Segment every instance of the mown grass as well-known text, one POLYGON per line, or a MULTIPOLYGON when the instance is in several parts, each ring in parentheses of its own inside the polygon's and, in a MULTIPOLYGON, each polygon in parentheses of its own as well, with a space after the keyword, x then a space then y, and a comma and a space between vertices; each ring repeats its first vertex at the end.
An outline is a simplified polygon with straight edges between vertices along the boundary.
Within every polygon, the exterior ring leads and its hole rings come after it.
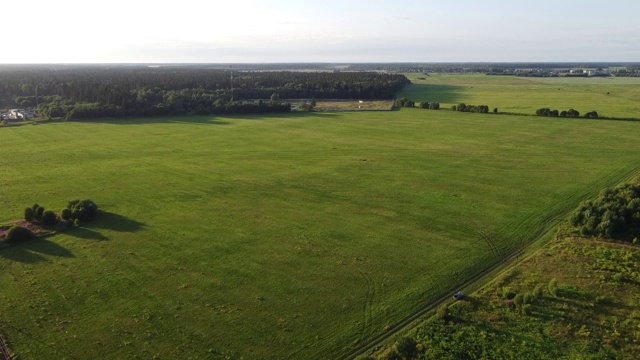
POLYGON ((414 101, 432 101, 441 102, 442 107, 449 107, 454 104, 463 103, 475 105, 488 105, 490 109, 497 108, 502 112, 508 112, 534 115, 537 109, 548 108, 560 110, 576 109, 582 114, 596 110, 600 116, 623 118, 640 118, 640 78, 617 78, 613 77, 603 78, 531 78, 508 76, 490 76, 475 74, 456 75, 448 74, 435 74, 428 76, 417 74, 407 74, 414 84, 405 87, 398 97, 406 97, 414 101))
POLYGON ((85 228, 0 250, 0 327, 22 359, 57 358, 333 358, 392 324, 533 239, 581 200, 637 172, 640 167, 640 154, 634 152, 640 123, 590 120, 558 120, 406 109, 394 112, 299 114, 264 117, 195 117, 101 121, 90 123, 56 123, 0 129, 4 154, 0 179, 0 223, 18 218, 24 207, 36 202, 50 209, 62 208, 70 198, 90 198, 108 213, 85 228))

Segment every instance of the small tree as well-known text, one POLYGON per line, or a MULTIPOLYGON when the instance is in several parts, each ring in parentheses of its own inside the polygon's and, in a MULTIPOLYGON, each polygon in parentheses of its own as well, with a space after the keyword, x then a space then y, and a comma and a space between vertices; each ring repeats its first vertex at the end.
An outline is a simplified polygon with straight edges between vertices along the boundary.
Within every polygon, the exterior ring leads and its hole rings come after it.
POLYGON ((77 220, 84 222, 89 221, 96 217, 99 213, 98 206, 92 201, 88 199, 83 200, 74 200, 69 202, 67 206, 72 212, 72 217, 77 220))
POLYGON ((404 107, 405 103, 409 100, 406 98, 395 99, 395 106, 398 107, 404 107))
POLYGON ((273 93, 270 98, 270 102, 273 104, 275 104, 279 103, 280 99, 280 98, 278 93, 273 93))
POLYGON ((35 211, 30 207, 26 207, 24 211, 24 219, 28 222, 30 222, 34 220, 35 218, 35 211))
POLYGON ((67 221, 65 220, 73 219, 73 213, 71 209, 66 208, 61 211, 61 219, 67 221))
POLYGON ((42 216, 42 223, 44 226, 48 226, 50 227, 55 225, 56 221, 56 215, 53 211, 49 210, 45 211, 42 216))
POLYGON ((410 337, 403 337, 396 342, 394 346, 395 350, 400 355, 405 359, 413 359, 417 353, 418 349, 417 348, 417 342, 414 338, 410 337))
POLYGON ((41 206, 39 206, 35 211, 35 219, 37 220, 41 220, 43 215, 45 211, 45 208, 41 206))
POLYGON ((7 243, 15 243, 30 240, 35 236, 31 230, 27 228, 19 226, 12 226, 5 235, 4 241, 7 243))

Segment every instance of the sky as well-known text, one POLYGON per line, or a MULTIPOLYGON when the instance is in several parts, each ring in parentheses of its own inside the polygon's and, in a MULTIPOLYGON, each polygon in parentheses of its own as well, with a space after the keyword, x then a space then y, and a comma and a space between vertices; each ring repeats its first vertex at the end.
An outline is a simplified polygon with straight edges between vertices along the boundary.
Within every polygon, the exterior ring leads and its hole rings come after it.
POLYGON ((514 1, 510 0, 410 0, 400 1, 378 0, 324 0, 320 1, 292 0, 232 0, 228 1, 180 0, 153 1, 131 0, 88 1, 68 0, 4 0, 0 11, 4 25, 0 31, 0 43, 5 48, 0 54, 0 63, 192 63, 375 62, 640 62, 640 0, 611 0, 604 2, 561 0, 514 1))

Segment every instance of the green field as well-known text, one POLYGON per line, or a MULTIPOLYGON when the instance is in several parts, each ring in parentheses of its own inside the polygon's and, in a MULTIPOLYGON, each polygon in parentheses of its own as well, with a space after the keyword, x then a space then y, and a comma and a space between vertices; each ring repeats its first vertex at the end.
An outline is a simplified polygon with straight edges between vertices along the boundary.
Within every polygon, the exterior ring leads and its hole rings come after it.
POLYGON ((600 116, 623 118, 640 118, 640 78, 617 78, 613 77, 603 78, 530 78, 510 76, 490 76, 475 74, 456 75, 452 74, 436 74, 429 76, 418 74, 407 74, 413 84, 405 88, 397 97, 406 97, 414 101, 440 102, 445 107, 460 103, 476 105, 488 105, 490 109, 497 108, 502 112, 529 114, 533 115, 537 109, 544 108, 563 110, 574 108, 582 114, 596 110, 600 116))
MULTIPOLYGON (((0 128, 3 152, 0 179, 0 224, 19 218, 25 206, 35 203, 59 210, 72 198, 91 198, 107 212, 102 218, 80 229, 0 250, 0 329, 22 359, 63 358, 292 358, 334 358, 374 335, 534 239, 581 200, 640 171, 640 154, 636 151, 640 122, 554 119, 407 109, 393 112, 296 114, 262 117, 192 117, 102 121, 91 123, 56 123, 0 128)), ((451 102, 482 103, 477 100, 451 98, 451 102)))

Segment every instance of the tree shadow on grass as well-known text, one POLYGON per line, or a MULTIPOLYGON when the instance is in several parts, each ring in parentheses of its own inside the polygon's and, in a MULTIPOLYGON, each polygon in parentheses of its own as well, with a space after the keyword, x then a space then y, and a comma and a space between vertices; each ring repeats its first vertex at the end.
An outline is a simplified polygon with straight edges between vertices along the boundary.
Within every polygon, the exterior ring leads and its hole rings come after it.
POLYGON ((28 263, 35 263, 44 261, 48 261, 45 256, 54 257, 72 258, 74 256, 72 252, 56 243, 49 240, 45 237, 41 237, 2 249, 0 249, 0 257, 19 262, 28 263))
POLYGON ((331 116, 325 112, 301 112, 277 113, 261 113, 218 115, 195 115, 173 116, 139 117, 107 118, 85 119, 73 120, 73 122, 93 123, 100 124, 129 125, 135 125, 158 124, 162 123, 167 124, 174 123, 178 124, 199 125, 229 125, 233 124, 229 120, 254 120, 258 121, 262 119, 278 117, 280 118, 291 117, 320 116, 331 116))
POLYGON ((166 123, 178 123, 196 125, 226 125, 230 124, 229 122, 220 120, 213 116, 188 116, 167 116, 145 117, 133 117, 111 118, 81 119, 77 120, 73 120, 73 122, 93 123, 100 124, 129 125, 140 125, 166 123))
POLYGON ((464 88, 460 86, 437 84, 413 84, 408 86, 404 89, 406 92, 402 94, 402 97, 406 97, 413 101, 422 101, 448 103, 456 103, 460 102, 462 92, 464 88))
POLYGON ((129 218, 125 216, 109 212, 103 212, 96 219, 91 222, 86 224, 83 228, 88 230, 95 229, 102 229, 120 232, 136 232, 144 228, 145 224, 129 218))
POLYGON ((103 235, 99 232, 85 227, 78 227, 80 228, 75 228, 67 231, 66 234, 75 237, 88 240, 98 240, 102 241, 105 240, 109 240, 109 238, 103 235))

